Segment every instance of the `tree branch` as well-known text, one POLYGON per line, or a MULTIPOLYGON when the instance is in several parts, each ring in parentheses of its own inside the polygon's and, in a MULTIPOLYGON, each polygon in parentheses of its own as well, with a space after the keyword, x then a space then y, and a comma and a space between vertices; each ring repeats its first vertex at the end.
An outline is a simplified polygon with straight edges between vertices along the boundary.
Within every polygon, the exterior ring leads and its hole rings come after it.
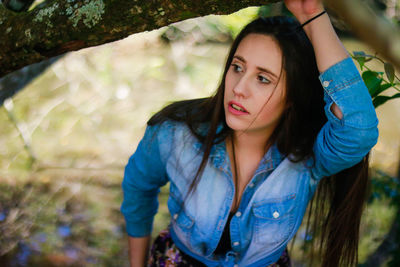
POLYGON ((211 14, 228 14, 248 6, 254 6, 280 1, 278 0, 213 0, 197 1, 175 0, 150 0, 146 1, 128 0, 49 0, 28 12, 15 13, 0 5, 0 32, 2 36, 0 42, 0 77, 25 66, 57 55, 87 47, 95 46, 124 38, 134 33, 152 30, 186 19, 211 14))
POLYGON ((400 69, 400 31, 388 20, 372 11, 371 8, 360 0, 325 0, 327 6, 336 12, 350 27, 355 35, 370 46, 381 55, 384 57, 399 69, 400 69))

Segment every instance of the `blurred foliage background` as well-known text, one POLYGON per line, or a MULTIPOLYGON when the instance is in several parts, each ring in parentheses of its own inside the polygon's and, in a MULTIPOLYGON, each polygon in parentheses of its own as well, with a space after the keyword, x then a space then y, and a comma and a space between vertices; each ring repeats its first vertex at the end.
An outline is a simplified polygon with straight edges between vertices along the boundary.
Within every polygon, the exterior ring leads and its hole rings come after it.
MULTIPOLYGON (((256 8, 248 8, 228 16, 210 16, 185 21, 151 32, 137 34, 118 42, 66 54, 15 96, 5 101, 0 111, 0 266, 128 266, 127 243, 123 219, 119 209, 122 199, 121 184, 124 166, 138 144, 150 116, 168 103, 177 100, 208 96, 216 89, 230 44, 234 37, 243 26, 259 14, 265 15, 288 14, 280 4, 256 8)), ((359 256, 362 264, 377 249, 390 231, 399 209, 399 181, 398 177, 400 118, 399 100, 391 100, 378 108, 380 138, 372 153, 372 193, 363 217, 359 256)), ((305 266, 309 249, 306 244, 310 239, 301 228, 297 236, 297 241, 289 246, 295 266, 305 266)), ((168 225, 169 217, 166 205, 168 188, 163 188, 160 197, 161 205, 155 219, 153 236, 168 225)), ((352 38, 348 32, 340 32, 342 40, 348 51, 364 51, 368 54, 375 54, 368 47, 352 38)), ((383 74, 386 70, 381 62, 371 61, 364 64, 383 74)), ((396 258, 394 250, 382 266, 395 266, 396 258)), ((399 15, 397 0, 392 19, 398 21, 399 15)), ((393 94, 398 90, 391 88, 384 93, 393 94)))

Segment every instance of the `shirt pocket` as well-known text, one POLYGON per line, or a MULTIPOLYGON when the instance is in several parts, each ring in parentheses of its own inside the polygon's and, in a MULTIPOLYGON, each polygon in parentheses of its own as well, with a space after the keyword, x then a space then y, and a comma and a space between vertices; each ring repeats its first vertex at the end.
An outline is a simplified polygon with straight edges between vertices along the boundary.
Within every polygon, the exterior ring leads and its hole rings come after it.
POLYGON ((194 219, 189 215, 185 212, 185 210, 183 206, 176 196, 172 194, 170 194, 167 204, 171 215, 171 223, 174 228, 175 231, 180 238, 184 238, 187 240, 189 240, 194 223, 194 219))
POLYGON ((254 241, 257 243, 267 245, 277 245, 285 241, 289 236, 294 225, 295 219, 294 212, 295 214, 295 194, 293 194, 277 199, 273 199, 257 202, 253 204, 252 209, 254 216, 254 241))

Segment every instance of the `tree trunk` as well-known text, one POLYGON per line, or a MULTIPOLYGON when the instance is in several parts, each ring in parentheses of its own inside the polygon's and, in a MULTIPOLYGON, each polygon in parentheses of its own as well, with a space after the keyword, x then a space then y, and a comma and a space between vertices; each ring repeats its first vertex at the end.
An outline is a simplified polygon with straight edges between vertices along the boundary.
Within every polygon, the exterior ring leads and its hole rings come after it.
POLYGON ((278 0, 213 0, 197 1, 175 0, 92 0, 49 0, 28 12, 15 13, 0 5, 0 77, 25 66, 63 53, 110 42, 124 38, 134 33, 152 30, 186 19, 211 14, 228 14, 248 6, 253 6, 276 2, 278 0))

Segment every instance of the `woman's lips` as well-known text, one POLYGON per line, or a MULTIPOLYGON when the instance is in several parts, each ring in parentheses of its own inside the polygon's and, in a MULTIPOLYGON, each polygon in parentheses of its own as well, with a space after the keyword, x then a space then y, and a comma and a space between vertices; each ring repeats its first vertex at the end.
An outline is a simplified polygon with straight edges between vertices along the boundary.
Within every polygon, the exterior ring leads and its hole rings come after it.
POLYGON ((228 108, 229 112, 235 115, 245 115, 250 113, 240 104, 234 101, 230 101, 228 104, 228 108))

